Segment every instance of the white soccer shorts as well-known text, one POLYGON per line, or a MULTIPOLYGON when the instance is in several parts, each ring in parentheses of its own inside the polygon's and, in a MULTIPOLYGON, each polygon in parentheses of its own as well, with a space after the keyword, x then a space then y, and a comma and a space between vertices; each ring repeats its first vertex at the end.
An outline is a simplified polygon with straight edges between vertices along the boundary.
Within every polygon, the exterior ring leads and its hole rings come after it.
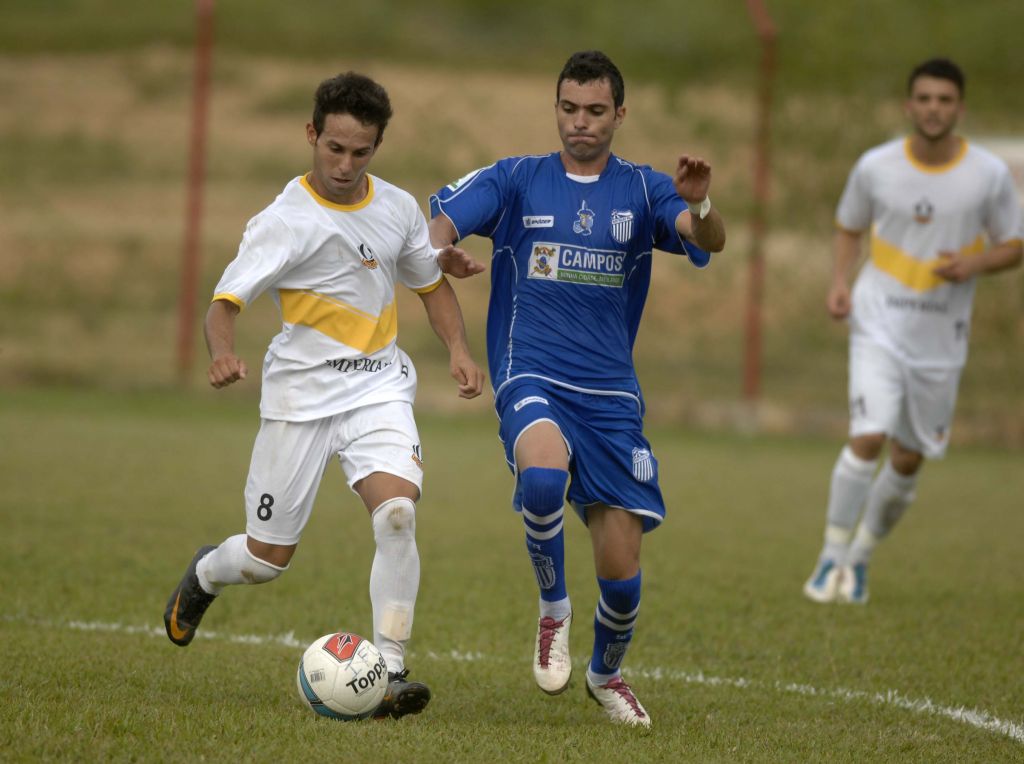
POLYGON ((907 366, 888 350, 870 341, 860 340, 850 343, 849 368, 850 437, 884 432, 906 448, 918 452, 931 459, 943 458, 947 449, 962 368, 942 369, 922 369, 907 366))
POLYGON ((266 543, 288 545, 297 543, 309 518, 323 474, 332 455, 337 454, 350 488, 358 481, 377 471, 397 475, 422 488, 423 473, 421 448, 411 404, 403 402, 391 402, 366 406, 327 418, 303 422, 293 422, 263 419, 255 442, 244 496, 247 520, 246 531, 250 537, 266 543))

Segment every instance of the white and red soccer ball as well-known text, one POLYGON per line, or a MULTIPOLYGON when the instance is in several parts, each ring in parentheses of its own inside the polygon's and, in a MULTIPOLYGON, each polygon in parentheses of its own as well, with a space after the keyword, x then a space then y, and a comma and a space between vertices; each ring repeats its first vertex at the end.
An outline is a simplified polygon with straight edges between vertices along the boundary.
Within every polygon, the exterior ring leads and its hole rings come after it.
POLYGON ((384 657, 370 641, 349 632, 339 632, 322 636, 307 648, 300 662, 297 673, 297 684, 300 697, 315 713, 331 718, 346 721, 365 718, 373 714, 383 699, 388 685, 388 670, 384 657))

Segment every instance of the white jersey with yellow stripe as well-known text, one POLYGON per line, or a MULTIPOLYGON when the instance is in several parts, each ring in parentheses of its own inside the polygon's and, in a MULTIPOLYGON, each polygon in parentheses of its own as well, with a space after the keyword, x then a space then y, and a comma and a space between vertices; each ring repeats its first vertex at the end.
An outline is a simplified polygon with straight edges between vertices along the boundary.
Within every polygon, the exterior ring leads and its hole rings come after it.
POLYGON ((414 401, 417 374, 408 356, 397 347, 396 281, 421 294, 439 287, 442 277, 429 241, 425 219, 412 195, 369 174, 367 198, 354 205, 338 205, 318 196, 304 176, 292 180, 269 206, 250 220, 235 259, 229 264, 215 290, 214 300, 228 300, 243 308, 268 289, 280 307, 283 329, 271 342, 264 360, 260 416, 269 420, 306 421, 329 416, 369 404, 393 401, 414 401))
POLYGON ((852 170, 837 209, 837 226, 853 232, 870 232, 869 259, 858 276, 852 295, 851 341, 866 338, 884 346, 913 367, 953 368, 965 364, 975 284, 974 278, 956 285, 933 274, 941 252, 955 252, 974 257, 991 246, 1021 238, 1021 206, 1008 166, 994 154, 964 141, 960 153, 948 164, 937 166, 923 165, 912 156, 908 137, 889 142, 865 152, 852 170))

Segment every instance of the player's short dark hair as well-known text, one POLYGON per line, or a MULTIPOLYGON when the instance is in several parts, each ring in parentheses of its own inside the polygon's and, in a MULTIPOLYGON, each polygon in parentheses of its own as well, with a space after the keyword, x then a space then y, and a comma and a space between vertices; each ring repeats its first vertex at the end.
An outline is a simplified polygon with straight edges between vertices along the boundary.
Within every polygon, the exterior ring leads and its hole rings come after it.
POLYGON ((556 101, 562 82, 566 79, 583 84, 602 79, 607 79, 611 87, 614 103, 616 109, 622 106, 624 102, 624 80, 619 70, 609 57, 602 52, 594 50, 576 52, 571 55, 560 74, 556 86, 556 101))
POLYGON ((322 81, 315 92, 312 122, 318 137, 322 131, 328 114, 349 114, 364 125, 375 125, 378 129, 376 144, 380 143, 385 128, 393 113, 388 95, 385 89, 369 77, 350 71, 322 81))
POLYGON ((961 97, 965 96, 965 79, 961 68, 951 60, 947 58, 938 57, 930 59, 919 64, 911 71, 907 83, 907 90, 908 94, 912 92, 914 83, 920 76, 927 76, 952 81, 957 87, 961 97))

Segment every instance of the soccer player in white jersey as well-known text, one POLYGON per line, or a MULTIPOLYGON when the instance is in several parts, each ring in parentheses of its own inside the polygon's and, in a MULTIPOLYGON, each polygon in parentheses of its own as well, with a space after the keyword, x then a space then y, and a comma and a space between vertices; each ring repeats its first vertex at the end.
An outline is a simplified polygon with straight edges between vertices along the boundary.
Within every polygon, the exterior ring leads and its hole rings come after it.
POLYGON ((966 360, 975 277, 1016 267, 1022 260, 1021 206, 1007 165, 995 156, 953 132, 964 110, 964 77, 957 65, 946 59, 931 59, 917 66, 910 75, 905 109, 913 129, 909 137, 894 140, 867 151, 854 166, 838 206, 833 277, 827 300, 827 309, 834 319, 849 319, 849 438, 832 471, 823 547, 814 571, 803 587, 805 595, 816 602, 867 602, 867 570, 874 548, 895 526, 912 502, 923 458, 942 458, 947 448, 960 375, 966 360), (850 292, 849 277, 865 238, 869 239, 869 257, 850 292), (888 459, 875 474, 885 442, 889 442, 888 459))
MULTIPOLYGON (((585 679, 587 691, 616 722, 648 728, 651 719, 620 672, 639 615, 641 586, 640 550, 642 534, 659 526, 666 512, 658 483, 658 463, 642 431, 644 405, 632 360, 632 349, 648 289, 654 248, 685 256, 701 267, 725 245, 724 223, 708 197, 712 169, 704 159, 680 156, 673 177, 619 158, 611 152, 612 137, 625 118, 623 78, 605 54, 589 50, 570 56, 556 83, 555 117, 562 144, 561 152, 503 159, 440 190, 431 200, 431 238, 438 247, 475 233, 493 239, 492 272, 487 337, 489 363, 506 460, 517 478, 513 506, 522 514, 528 555, 538 583, 540 616, 535 634, 533 672, 539 687, 550 695, 565 691, 570 679, 569 631, 573 615, 565 580, 563 510, 566 496, 590 531, 600 597, 594 612, 594 643, 585 679)), ((484 268, 461 251, 443 255, 442 266, 455 276, 470 275, 484 268)))
POLYGON ((396 281, 419 293, 432 327, 450 351, 450 369, 462 398, 478 396, 484 376, 468 352, 462 317, 454 292, 439 269, 423 215, 412 195, 367 172, 392 112, 386 91, 370 78, 351 72, 324 81, 316 91, 314 113, 305 131, 312 153, 312 171, 291 181, 271 205, 249 221, 237 255, 218 283, 204 326, 210 354, 209 382, 218 389, 247 378, 247 365, 233 350, 236 314, 268 289, 282 312, 282 330, 271 342, 263 364, 261 419, 245 490, 246 532, 199 549, 167 604, 165 626, 172 643, 188 646, 208 605, 227 585, 273 581, 287 568, 308 519, 326 464, 336 454, 352 489, 369 511, 376 547, 370 578, 374 641, 388 662, 389 688, 375 718, 397 717, 420 712, 431 698, 426 684, 408 681, 403 657, 411 631, 421 568, 414 535, 416 503, 422 488, 423 461, 412 408, 417 376, 410 358, 397 346, 396 281))

